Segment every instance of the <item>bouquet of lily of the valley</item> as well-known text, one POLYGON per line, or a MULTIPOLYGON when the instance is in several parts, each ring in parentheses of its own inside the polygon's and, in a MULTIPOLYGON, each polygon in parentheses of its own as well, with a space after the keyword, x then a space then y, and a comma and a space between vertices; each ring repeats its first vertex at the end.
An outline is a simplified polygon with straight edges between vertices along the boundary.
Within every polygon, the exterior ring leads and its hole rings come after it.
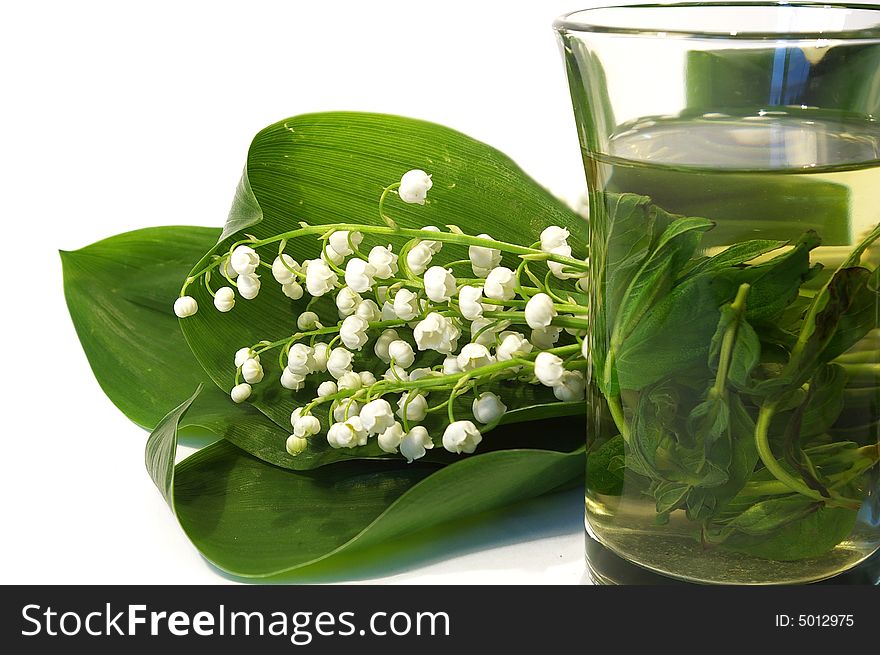
POLYGON ((388 542, 406 534, 549 492, 578 480, 583 471, 586 305, 588 286, 584 219, 544 191, 499 152, 449 129, 420 121, 380 115, 337 113, 299 116, 268 127, 256 136, 224 229, 186 227, 149 228, 111 238, 63 256, 67 305, 96 376, 111 400, 134 421, 152 430, 146 446, 147 468, 195 546, 218 567, 241 576, 272 576, 388 542), (208 433, 219 439, 174 466, 177 441, 208 433))

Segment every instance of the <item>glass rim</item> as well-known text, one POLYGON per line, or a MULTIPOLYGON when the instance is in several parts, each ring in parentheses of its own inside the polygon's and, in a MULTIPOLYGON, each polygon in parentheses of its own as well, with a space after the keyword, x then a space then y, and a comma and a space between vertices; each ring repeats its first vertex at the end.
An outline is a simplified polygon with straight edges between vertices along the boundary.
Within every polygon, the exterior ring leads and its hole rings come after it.
POLYGON ((559 32, 588 33, 652 37, 668 37, 733 40, 848 40, 880 38, 880 5, 839 2, 790 1, 750 0, 725 1, 719 2, 699 2, 651 3, 627 5, 608 5, 572 11, 559 16, 553 23, 553 28, 559 32), (721 8, 772 8, 797 10, 824 9, 856 10, 876 14, 878 24, 866 29, 833 29, 818 31, 749 30, 734 31, 631 27, 621 24, 596 22, 590 22, 588 16, 596 16, 612 10, 634 13, 646 9, 677 9, 688 8, 710 10, 721 8))

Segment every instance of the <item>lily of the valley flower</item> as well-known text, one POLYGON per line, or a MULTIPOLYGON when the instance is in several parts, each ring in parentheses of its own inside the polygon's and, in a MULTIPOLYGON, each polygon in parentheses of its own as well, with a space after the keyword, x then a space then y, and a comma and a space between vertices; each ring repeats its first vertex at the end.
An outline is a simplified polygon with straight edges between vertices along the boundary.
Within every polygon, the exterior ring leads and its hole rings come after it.
POLYGON ((298 316, 296 321, 298 329, 306 331, 317 329, 322 326, 316 313, 311 311, 305 311, 298 316))
MULTIPOLYGON (((469 246, 468 253, 475 277, 485 278, 495 268, 499 266, 502 260, 502 255, 501 250, 482 246, 469 246)), ((491 236, 487 234, 481 234, 477 237, 485 239, 492 240, 491 236)))
POLYGON ((484 295, 488 298, 499 300, 509 300, 513 298, 515 294, 515 274, 511 269, 499 266, 494 268, 488 273, 484 286, 484 295))
POLYGON ((457 341, 460 335, 460 331, 454 324, 451 319, 433 311, 424 319, 417 324, 413 332, 419 351, 431 349, 443 354, 451 354, 457 345, 457 341))
POLYGON ((232 252, 229 261, 231 267, 238 275, 252 275, 260 264, 260 256, 251 248, 245 245, 238 245, 232 252))
POLYGON ((481 302, 483 291, 481 287, 466 285, 459 290, 459 310, 464 318, 468 320, 473 320, 481 316, 484 309, 481 302))
POLYGON ((406 260, 407 266, 414 275, 422 275, 428 267, 434 255, 434 251, 426 244, 435 242, 420 242, 407 252, 406 260))
POLYGON ((362 387, 362 381, 359 374, 353 371, 347 371, 340 376, 337 381, 337 386, 340 391, 356 391, 362 387))
POLYGON ((494 358, 485 345, 477 343, 470 343, 463 346, 457 357, 458 365, 462 371, 470 371, 490 364, 494 362, 494 358))
POLYGON ((547 293, 538 293, 528 300, 525 309, 525 316, 527 324, 534 329, 546 328, 557 314, 553 301, 547 293))
POLYGON ((507 406, 504 404, 499 396, 491 392, 483 392, 473 401, 472 408, 473 415, 480 423, 489 424, 497 422, 507 412, 507 406))
POLYGON ((179 318, 185 318, 196 314, 198 310, 198 303, 192 296, 182 296, 175 300, 173 308, 175 315, 179 318))
POLYGON ((422 421, 427 415, 427 399, 424 395, 413 392, 404 392, 398 401, 398 406, 397 415, 410 421, 415 422, 422 421))
POLYGON ((251 358, 246 360, 242 365, 241 370, 242 376, 245 380, 247 382, 251 384, 259 383, 264 378, 264 371, 259 361, 251 358))
POLYGON ((295 456, 305 451, 308 446, 308 439, 292 434, 287 439, 285 445, 286 450, 290 455, 295 456))
POLYGON ((561 358, 549 352, 542 352, 537 355, 534 364, 534 372, 539 381, 546 386, 551 387, 558 385, 561 381, 565 371, 561 358))
POLYGON ((442 366, 444 375, 451 375, 456 374, 462 372, 460 367, 458 361, 457 355, 448 355, 444 361, 442 366))
POLYGON ((225 286, 216 291, 213 302, 217 310, 223 313, 230 311, 235 306, 235 298, 234 291, 231 287, 225 286))
POLYGON ((389 345, 400 338, 397 331, 393 329, 386 329, 381 334, 374 345, 374 352, 379 359, 386 363, 390 363, 391 359, 389 352, 389 345))
POLYGON ((419 169, 414 169, 406 172, 401 178, 398 193, 400 197, 404 202, 414 204, 424 205, 428 191, 432 188, 433 184, 430 175, 424 171, 419 169))
POLYGON ((357 401, 349 400, 342 400, 333 408, 333 417, 336 422, 344 422, 346 414, 350 417, 359 415, 360 409, 360 405, 357 401))
POLYGON ((358 258, 353 258, 348 261, 345 271, 345 282, 352 290, 359 293, 363 293, 367 291, 372 287, 376 273, 376 269, 366 261, 358 258))
MULTIPOLYGON (((426 240, 419 242, 429 248, 433 254, 438 254, 442 249, 443 245, 442 241, 426 240)), ((439 227, 431 225, 421 227, 421 231, 434 232, 440 233, 441 231, 439 227)))
POLYGON ((340 318, 344 318, 353 314, 359 303, 363 300, 360 294, 346 286, 340 289, 335 298, 335 302, 340 318))
POLYGON ((496 356, 498 361, 505 361, 528 354, 532 351, 533 345, 521 333, 515 332, 503 332, 500 334, 501 342, 496 349, 496 356))
POLYGON ((400 423, 395 421, 394 424, 379 435, 377 441, 380 448, 387 453, 396 453, 401 442, 405 435, 403 428, 400 423))
POLYGON ((306 287, 310 295, 316 297, 320 297, 332 290, 337 284, 337 276, 327 263, 321 259, 308 260, 304 265, 306 276, 306 287))
POLYGON ((302 286, 296 281, 292 281, 282 286, 282 291, 284 295, 293 300, 300 300, 304 294, 302 286))
POLYGON ((411 320, 420 314, 421 310, 418 295, 408 289, 402 288, 395 295, 393 303, 393 310, 397 317, 403 320, 411 320))
POLYGON ((441 303, 448 302, 456 290, 456 281, 451 271, 439 266, 433 266, 426 271, 424 275, 424 282, 425 292, 429 299, 437 303, 441 303))
POLYGON ((357 373, 360 378, 362 387, 369 387, 377 382, 375 375, 369 371, 361 371, 357 373))
POLYGON ((294 271, 299 272, 301 269, 297 261, 287 254, 281 254, 273 261, 272 268, 272 274, 276 281, 281 285, 286 285, 294 281, 297 277, 294 271))
POLYGON ((398 255, 393 253, 390 244, 388 247, 378 246, 373 247, 369 253, 368 258, 368 263, 375 269, 375 278, 380 279, 387 279, 395 275, 398 271, 398 255))
POLYGON ((249 359, 254 359, 259 362, 261 357, 252 349, 248 347, 243 347, 236 352, 234 358, 234 363, 236 368, 240 367, 249 359))
POLYGON ((393 425, 395 421, 391 406, 385 399, 377 399, 367 403, 362 407, 359 415, 361 419, 363 427, 367 430, 368 434, 380 434, 393 425))
POLYGON ((561 332, 561 328, 553 326, 547 326, 549 327, 533 329, 530 335, 530 341, 536 348, 544 350, 552 348, 556 344, 560 337, 561 332))
POLYGON ((356 247, 363 241, 363 233, 356 231, 352 232, 341 230, 332 233, 329 237, 329 246, 338 253, 343 256, 347 256, 353 254, 352 245, 356 247))
POLYGON ((584 375, 581 371, 565 371, 561 377, 559 383, 552 387, 555 396, 558 400, 570 402, 583 400, 585 396, 585 391, 586 385, 584 375))
POLYGON ((353 315, 344 319, 340 327, 340 337, 344 345, 351 350, 360 350, 368 340, 367 333, 369 327, 369 323, 358 315, 353 315))
POLYGON ((414 363, 415 355, 411 345, 405 341, 399 339, 390 343, 388 347, 388 353, 394 362, 404 368, 408 368, 414 363))
POLYGON ((248 274, 240 273, 237 279, 237 284, 240 295, 247 300, 252 300, 259 294, 261 283, 259 275, 254 273, 248 274))
POLYGON ((443 445, 446 450, 455 453, 473 453, 477 446, 482 440, 482 436, 480 432, 471 421, 463 420, 453 422, 447 426, 443 436, 443 445))
POLYGON ((331 351, 327 361, 327 370, 332 376, 338 380, 347 372, 352 371, 352 360, 353 356, 351 352, 343 348, 336 348, 331 351))
POLYGON ((336 423, 330 427, 327 436, 327 440, 331 447, 336 448, 352 448, 359 446, 366 445, 368 435, 359 416, 350 416, 346 421, 336 423))
POLYGON ((312 368, 313 372, 321 372, 326 371, 330 352, 329 344, 321 342, 323 343, 316 343, 312 350, 312 354, 314 361, 312 368))
POLYGON ((302 343, 297 343, 292 345, 288 352, 287 368, 293 373, 303 376, 311 374, 315 369, 314 349, 302 343))
POLYGON ((406 458, 408 463, 425 456, 427 450, 432 449, 434 445, 426 429, 422 426, 414 426, 403 438, 399 445, 400 453, 406 458))
POLYGON ((246 383, 241 383, 234 386, 230 393, 231 399, 236 403, 241 403, 248 399, 252 392, 252 388, 250 384, 246 383))
POLYGON ((338 392, 338 388, 336 383, 332 380, 328 380, 323 382, 318 386, 317 391, 317 398, 323 398, 334 395, 338 392))
POLYGON ((292 371, 288 368, 285 368, 282 372, 280 383, 284 388, 294 391, 300 391, 305 385, 306 376, 292 371))
POLYGON ((358 304, 354 314, 369 322, 379 321, 381 318, 381 312, 375 302, 370 299, 365 299, 358 304))

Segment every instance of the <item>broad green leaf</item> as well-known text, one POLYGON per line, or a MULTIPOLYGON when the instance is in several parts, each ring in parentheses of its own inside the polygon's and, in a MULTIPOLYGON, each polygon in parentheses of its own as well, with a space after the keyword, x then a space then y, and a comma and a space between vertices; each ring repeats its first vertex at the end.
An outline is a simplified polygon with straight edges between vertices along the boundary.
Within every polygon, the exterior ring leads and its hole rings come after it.
POLYGON ((334 556, 383 543, 416 531, 541 495, 579 478, 583 471, 583 449, 569 453, 541 450, 506 450, 475 455, 439 469, 433 465, 353 461, 311 471, 294 471, 273 466, 242 451, 226 441, 219 441, 172 467, 177 441, 177 423, 193 401, 192 396, 162 420, 147 442, 148 469, 156 485, 165 496, 191 541, 208 560, 226 572, 245 577, 267 577, 293 572, 334 556))
MULTIPOLYGON (((255 137, 223 237, 242 230, 261 238, 297 228, 300 221, 318 225, 334 222, 381 224, 377 205, 384 186, 396 182, 405 171, 419 167, 432 174, 433 184, 426 206, 408 205, 391 195, 384 209, 402 228, 455 224, 471 234, 489 233, 496 238, 530 246, 548 224, 569 228, 575 253, 585 252, 586 225, 583 219, 559 202, 498 151, 448 128, 416 120, 375 114, 328 113, 293 117, 266 128, 255 137)), ((190 286, 190 292, 206 310, 181 322, 186 340, 212 381, 226 392, 232 388, 235 374, 233 355, 240 348, 262 340, 277 341, 296 332, 296 317, 308 307, 334 324, 338 319, 327 301, 310 302, 309 295, 296 302, 286 298, 267 270, 262 269, 262 289, 256 300, 238 299, 232 312, 222 314, 212 310, 210 296, 201 284, 190 286)), ((282 371, 278 348, 261 357, 266 380, 256 386, 249 402, 283 430, 288 430, 290 413, 316 396, 317 375, 299 392, 286 391, 278 382, 282 371)), ((365 448, 335 450, 317 440, 299 457, 268 453, 237 440, 239 446, 279 465, 307 469, 343 459, 366 457, 389 457, 374 444, 365 448)), ((523 410, 554 401, 552 390, 539 386, 512 384, 501 387, 500 394, 510 410, 523 410)), ((288 241, 286 252, 299 261, 318 258, 320 243, 316 236, 288 241)), ((381 376, 388 367, 372 355, 372 342, 363 348, 355 367, 381 376)), ((446 245, 436 264, 467 257, 466 248, 446 245)), ((366 236, 362 249, 391 242, 398 248, 404 239, 366 236)), ((278 248, 267 246, 262 257, 271 262, 278 248)), ((222 241, 214 252, 226 251, 235 236, 222 241)), ((215 288, 225 283, 216 274, 210 283, 215 288)), ((323 407, 314 413, 327 423, 323 407)), ((463 405, 463 418, 470 418, 468 405, 463 405)), ((514 267, 518 260, 512 256, 505 263, 514 267)))
POLYGON ((218 229, 195 227, 159 227, 138 230, 109 238, 78 250, 61 252, 65 295, 72 320, 83 348, 99 384, 113 403, 134 422, 149 429, 197 385, 208 380, 183 338, 172 310, 181 283, 192 265, 217 238, 218 229))

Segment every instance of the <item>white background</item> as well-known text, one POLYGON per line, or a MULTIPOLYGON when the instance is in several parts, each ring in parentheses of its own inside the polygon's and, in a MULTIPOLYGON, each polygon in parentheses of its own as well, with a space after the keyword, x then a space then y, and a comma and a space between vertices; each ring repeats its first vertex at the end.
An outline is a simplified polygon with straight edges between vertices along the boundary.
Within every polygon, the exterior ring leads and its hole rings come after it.
MULTIPOLYGON (((502 149, 541 182, 563 197, 576 197, 583 184, 568 94, 551 22, 560 13, 594 2, 484 0, 454 1, 152 2, 5 2, 0 10, 0 174, 5 240, 2 259, 2 440, 0 580, 5 583, 219 583, 230 581, 206 563, 189 543, 142 467, 145 434, 115 409, 95 382, 64 306, 58 249, 73 250, 116 233, 147 226, 173 224, 222 225, 253 134, 266 125, 297 113, 344 109, 402 114, 443 123, 502 149)), ((579 583, 583 581, 582 498, 577 491, 520 506, 491 521, 473 521, 436 543, 415 543, 406 559, 344 573, 339 580, 382 580, 413 583, 579 583)))

